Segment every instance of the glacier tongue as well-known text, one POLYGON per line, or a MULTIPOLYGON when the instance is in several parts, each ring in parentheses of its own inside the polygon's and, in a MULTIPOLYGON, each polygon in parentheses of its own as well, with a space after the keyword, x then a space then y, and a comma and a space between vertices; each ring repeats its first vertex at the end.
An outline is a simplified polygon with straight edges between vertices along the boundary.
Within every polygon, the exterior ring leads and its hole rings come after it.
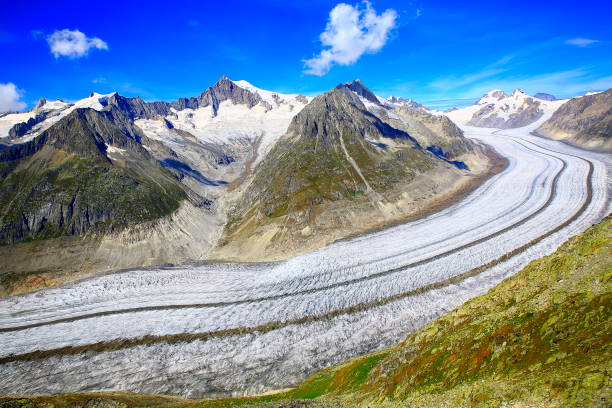
POLYGON ((182 395, 190 397, 251 394, 288 386, 304 378, 311 372, 350 357, 401 341, 407 334, 472 297, 482 293, 534 259, 554 251, 564 240, 603 218, 611 209, 607 179, 612 166, 610 157, 580 150, 563 144, 529 136, 529 128, 503 131, 464 127, 467 136, 490 145, 511 162, 505 170, 487 181, 462 201, 429 217, 342 241, 284 262, 253 264, 217 263, 121 272, 35 293, 0 299, 1 394, 49 393, 109 389, 182 395), (493 266, 457 280, 449 280, 489 263, 493 266), (14 357, 38 351, 31 361, 14 357), (84 351, 58 351, 73 346, 84 346, 84 351), (517 254, 503 261, 498 258, 513 251, 517 254))

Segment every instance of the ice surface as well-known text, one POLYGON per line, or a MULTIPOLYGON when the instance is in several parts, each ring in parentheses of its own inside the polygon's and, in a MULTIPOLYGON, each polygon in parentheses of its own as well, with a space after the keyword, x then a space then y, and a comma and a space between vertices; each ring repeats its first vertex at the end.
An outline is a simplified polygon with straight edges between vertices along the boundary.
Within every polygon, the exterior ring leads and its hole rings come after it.
MULTIPOLYGON (((122 272, 98 277, 60 287, 0 300, 0 357, 127 338, 209 332, 246 327, 246 333, 171 344, 160 342, 112 351, 101 351, 30 361, 14 361, 1 365, 0 394, 43 393, 113 389, 193 396, 240 395, 287 387, 318 369, 402 340, 405 336, 441 314, 482 293, 534 259, 553 252, 565 240, 589 227, 610 212, 610 176, 612 158, 529 135, 536 123, 522 129, 500 130, 464 127, 467 136, 491 146, 509 160, 509 166, 463 200, 442 211, 422 219, 341 241, 284 262, 253 264, 212 263, 122 272), (407 292, 470 271, 543 236, 563 224, 568 224, 512 257, 475 276, 416 295, 406 296, 407 292), (280 322, 280 328, 266 332, 247 330, 271 322, 280 322), (587 177, 592 166, 592 196, 589 202, 587 177)), ((202 129, 212 128, 213 118, 194 114, 189 120, 206 122, 202 129)), ((195 132, 196 137, 224 137, 220 134, 195 132)), ((223 108, 229 113, 236 106, 228 105, 223 108)))

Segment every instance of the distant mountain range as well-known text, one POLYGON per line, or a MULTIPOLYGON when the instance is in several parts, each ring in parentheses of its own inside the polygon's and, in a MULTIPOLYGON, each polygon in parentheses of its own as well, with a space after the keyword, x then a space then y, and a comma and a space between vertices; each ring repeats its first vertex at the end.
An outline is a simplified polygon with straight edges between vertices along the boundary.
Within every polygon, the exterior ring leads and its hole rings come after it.
POLYGON ((550 114, 565 102, 557 100, 550 95, 538 94, 541 98, 533 97, 528 95, 518 88, 510 95, 501 90, 493 90, 489 92, 472 105, 461 109, 457 109, 445 112, 449 118, 458 124, 479 127, 505 129, 522 127, 535 122, 545 115, 550 114))

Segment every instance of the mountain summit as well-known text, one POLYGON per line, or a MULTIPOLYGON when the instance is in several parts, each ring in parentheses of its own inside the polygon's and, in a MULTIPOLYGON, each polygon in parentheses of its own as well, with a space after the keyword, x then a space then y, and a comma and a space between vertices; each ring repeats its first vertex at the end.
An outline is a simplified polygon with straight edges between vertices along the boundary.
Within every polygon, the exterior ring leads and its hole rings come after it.
POLYGON ((450 111, 445 114, 456 123, 478 127, 506 129, 520 127, 528 125, 551 113, 563 103, 548 97, 540 98, 530 96, 517 87, 511 94, 507 94, 502 90, 496 89, 487 93, 471 106, 450 111))
POLYGON ((461 159, 475 159, 480 152, 448 119, 423 112, 416 115, 401 112, 399 107, 381 106, 378 98, 360 81, 351 81, 316 97, 293 118, 287 130, 257 167, 251 180, 228 214, 229 220, 219 247, 214 253, 214 257, 245 260, 261 260, 261 254, 273 252, 274 256, 283 256, 303 248, 315 247, 338 238, 356 225, 366 228, 409 214, 414 208, 406 203, 422 195, 421 187, 426 178, 438 174, 441 189, 455 182, 469 168, 461 159), (389 114, 388 109, 398 109, 397 113, 389 114), (431 144, 443 140, 443 144, 431 144))
POLYGON ((337 89, 345 88, 350 90, 354 92, 358 95, 375 104, 380 104, 380 102, 376 95, 362 83, 360 79, 356 79, 356 80, 341 84, 337 85, 337 89))

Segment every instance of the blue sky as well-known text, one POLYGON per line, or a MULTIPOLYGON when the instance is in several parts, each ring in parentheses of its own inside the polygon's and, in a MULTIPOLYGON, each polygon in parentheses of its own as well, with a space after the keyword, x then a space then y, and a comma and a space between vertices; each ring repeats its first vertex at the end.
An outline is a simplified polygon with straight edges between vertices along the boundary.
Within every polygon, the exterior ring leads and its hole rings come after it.
POLYGON ((429 1, 425 0, 395 1, 347 2, 358 17, 359 27, 333 26, 341 32, 322 45, 321 36, 338 1, 198 1, 132 2, 123 0, 99 3, 55 1, 6 2, 2 8, 3 22, 0 26, 0 51, 4 61, 0 66, 0 84, 14 83, 20 100, 30 106, 39 98, 74 100, 82 98, 92 91, 105 93, 117 90, 127 96, 140 96, 147 100, 172 100, 182 96, 197 95, 224 74, 234 80, 245 79, 260 88, 313 95, 329 89, 339 83, 359 78, 380 96, 397 95, 440 106, 461 105, 496 87, 509 91, 518 86, 529 93, 546 92, 562 97, 612 87, 612 6, 603 1, 429 1), (60 30, 81 31, 88 52, 51 47, 60 30), (344 30, 359 30, 356 37, 343 37, 344 30), (375 23, 366 23, 368 12, 375 23))

